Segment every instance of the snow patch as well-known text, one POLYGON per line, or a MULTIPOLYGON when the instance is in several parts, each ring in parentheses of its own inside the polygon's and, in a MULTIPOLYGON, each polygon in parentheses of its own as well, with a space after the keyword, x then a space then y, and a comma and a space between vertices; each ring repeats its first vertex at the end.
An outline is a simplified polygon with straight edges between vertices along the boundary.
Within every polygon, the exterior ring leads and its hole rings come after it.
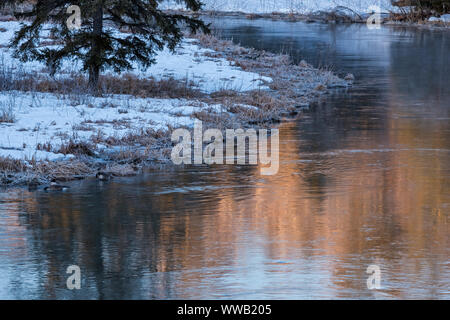
POLYGON ((450 14, 446 14, 439 17, 430 17, 428 21, 433 22, 439 22, 450 23, 450 14))

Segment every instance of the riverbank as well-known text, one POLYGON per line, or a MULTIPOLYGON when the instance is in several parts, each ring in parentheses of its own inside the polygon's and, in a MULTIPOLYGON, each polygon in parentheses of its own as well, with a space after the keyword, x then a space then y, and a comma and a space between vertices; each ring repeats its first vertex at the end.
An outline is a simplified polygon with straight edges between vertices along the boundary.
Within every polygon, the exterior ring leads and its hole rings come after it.
MULTIPOLYGON (((391 26, 414 27, 423 29, 436 30, 450 30, 450 20, 447 20, 447 17, 444 19, 433 17, 427 20, 422 20, 410 21, 406 19, 402 18, 396 18, 394 15, 387 20, 386 19, 385 24, 391 26)), ((450 15, 445 15, 449 16, 450 19, 450 15)))
MULTIPOLYGON (((138 174, 144 167, 170 163, 170 152, 173 145, 170 139, 171 133, 176 128, 191 128, 195 119, 202 120, 205 127, 228 128, 271 127, 285 117, 294 116, 330 90, 339 87, 347 87, 354 79, 349 75, 345 80, 339 78, 330 71, 315 69, 304 61, 294 66, 289 57, 237 46, 231 42, 204 35, 188 36, 176 50, 175 55, 164 49, 156 58, 156 64, 149 69, 120 75, 108 71, 101 77, 101 96, 93 96, 83 91, 87 80, 78 72, 76 64, 67 63, 55 78, 50 77, 46 68, 38 63, 19 64, 13 57, 7 43, 18 26, 18 22, 8 21, 0 24, 0 49, 1 53, 0 84, 0 155, 0 185, 27 185, 35 187, 55 179, 63 181, 93 177, 99 169, 110 172, 117 176, 138 174)), ((55 45, 55 38, 43 39, 43 45, 55 45)))
MULTIPOLYGON (((287 12, 278 12, 276 11, 268 13, 250 13, 238 11, 213 11, 189 12, 177 10, 170 10, 168 11, 196 16, 202 16, 210 18, 219 17, 232 17, 243 18, 251 20, 262 19, 268 19, 276 21, 315 23, 334 24, 347 23, 366 24, 372 14, 359 12, 344 6, 339 6, 330 10, 321 10, 314 12, 305 13, 287 12)), ((405 14, 404 15, 384 10, 380 14, 380 23, 393 26, 403 26, 446 30, 450 29, 450 21, 446 14, 444 18, 432 17, 427 20, 411 20, 409 16, 405 14)))
POLYGON ((193 12, 181 10, 168 10, 168 12, 187 14, 193 16, 216 17, 239 17, 251 20, 260 19, 268 19, 276 21, 301 22, 312 23, 316 22, 327 23, 366 23, 369 14, 361 14, 349 8, 341 6, 339 6, 331 10, 321 10, 313 12, 301 13, 293 11, 289 12, 281 12, 277 11, 269 12, 252 13, 240 11, 212 11, 204 10, 197 12, 193 12))

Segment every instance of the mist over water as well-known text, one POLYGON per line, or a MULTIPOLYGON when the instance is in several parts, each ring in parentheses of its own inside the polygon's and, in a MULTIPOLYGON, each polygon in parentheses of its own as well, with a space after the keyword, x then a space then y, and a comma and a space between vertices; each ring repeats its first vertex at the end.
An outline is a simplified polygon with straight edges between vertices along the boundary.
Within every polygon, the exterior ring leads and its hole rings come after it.
POLYGON ((86 299, 263 299, 360 298, 450 299, 449 235, 450 191, 450 34, 446 32, 384 27, 380 30, 368 30, 365 25, 333 25, 290 23, 276 21, 221 18, 213 21, 221 35, 243 45, 276 52, 288 52, 296 62, 304 59, 316 66, 332 68, 340 74, 353 73, 356 77, 355 86, 346 92, 337 91, 329 95, 299 118, 287 121, 280 126, 280 169, 278 175, 262 177, 258 166, 193 166, 151 171, 139 177, 116 179, 108 183, 87 180, 72 183, 70 193, 29 192, 25 190, 7 190, 0 194, 0 298, 41 299, 81 298, 86 299), (82 290, 69 291, 66 287, 66 267, 80 265, 82 277, 82 290), (381 290, 368 290, 366 284, 368 265, 380 265, 382 273, 381 290))

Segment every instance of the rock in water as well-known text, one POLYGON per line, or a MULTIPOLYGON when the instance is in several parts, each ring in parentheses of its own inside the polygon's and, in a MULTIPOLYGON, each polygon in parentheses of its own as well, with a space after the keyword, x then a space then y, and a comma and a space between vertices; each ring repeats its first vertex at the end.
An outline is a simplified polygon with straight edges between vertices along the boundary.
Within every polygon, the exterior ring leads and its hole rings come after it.
POLYGON ((355 76, 352 74, 350 73, 346 75, 344 79, 344 80, 349 81, 353 81, 355 80, 355 76))

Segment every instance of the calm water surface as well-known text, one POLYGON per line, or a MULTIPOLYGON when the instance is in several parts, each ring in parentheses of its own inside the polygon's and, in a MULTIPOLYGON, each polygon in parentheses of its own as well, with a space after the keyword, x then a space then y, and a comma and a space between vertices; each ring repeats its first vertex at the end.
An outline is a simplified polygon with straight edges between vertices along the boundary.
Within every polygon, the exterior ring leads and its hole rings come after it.
POLYGON ((278 22, 263 20, 222 19, 214 21, 223 36, 249 46, 291 54, 297 61, 305 59, 317 66, 329 67, 341 73, 353 72, 357 79, 354 87, 346 92, 334 92, 298 119, 289 121, 281 126, 281 163, 279 175, 262 178, 257 167, 191 167, 149 172, 140 177, 119 179, 107 184, 90 181, 76 182, 69 193, 48 194, 41 191, 11 190, 0 193, 0 298, 41 299, 101 298, 106 299, 226 299, 393 298, 429 298, 450 299, 450 46, 450 32, 394 28, 371 31, 364 26, 337 26, 278 22), (66 268, 71 264, 80 265, 82 273, 82 288, 78 291, 66 290, 66 268), (372 264, 380 265, 382 272, 382 290, 370 291, 366 285, 366 268, 372 264))

